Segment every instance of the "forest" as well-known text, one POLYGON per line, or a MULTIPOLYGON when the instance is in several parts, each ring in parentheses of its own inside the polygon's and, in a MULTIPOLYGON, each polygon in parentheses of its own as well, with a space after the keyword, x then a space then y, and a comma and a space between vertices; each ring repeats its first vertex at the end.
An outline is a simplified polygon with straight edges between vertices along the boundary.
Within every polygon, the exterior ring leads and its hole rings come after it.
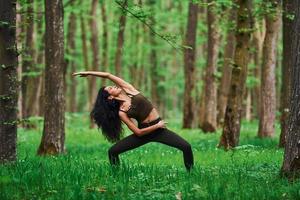
POLYGON ((300 199, 300 21, 300 1, 296 0, 73 0, 0 0, 0 199, 218 199, 300 199), (115 85, 130 101, 129 109, 134 108, 134 96, 127 93, 126 87, 132 86, 151 102, 153 108, 144 119, 150 119, 155 109, 165 124, 158 128, 147 120, 131 119, 127 122, 119 112, 117 120, 121 120, 120 138, 114 145, 106 135, 105 123, 117 123, 111 119, 100 126, 94 114, 103 87, 109 96, 107 102, 117 102, 119 110, 127 101, 118 99, 106 89, 115 85), (186 171, 186 151, 179 146, 170 144, 172 140, 144 143, 138 148, 129 145, 122 153, 120 166, 111 165, 111 149, 129 137, 137 137, 139 141, 152 136, 157 129, 171 130, 188 144, 192 151, 194 163, 191 170, 186 171), (145 134, 138 137, 135 130, 140 132, 145 134), (144 124, 152 124, 145 128, 140 127, 144 124))

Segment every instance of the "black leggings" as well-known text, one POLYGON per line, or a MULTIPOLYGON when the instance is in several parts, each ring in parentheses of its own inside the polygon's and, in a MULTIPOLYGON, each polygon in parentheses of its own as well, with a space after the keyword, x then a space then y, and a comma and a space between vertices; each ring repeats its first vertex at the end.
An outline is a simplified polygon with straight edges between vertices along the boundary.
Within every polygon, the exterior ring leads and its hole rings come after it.
MULTIPOLYGON (((165 128, 160 128, 146 135, 139 137, 134 134, 132 134, 119 141, 110 148, 108 152, 110 163, 113 165, 118 165, 120 161, 119 160, 119 154, 136 148, 150 142, 159 142, 178 149, 182 151, 183 153, 185 167, 189 170, 193 167, 193 155, 191 147, 189 143, 179 136, 173 132, 165 128)), ((152 125, 157 123, 160 119, 155 120, 152 122, 145 124, 140 124, 138 128, 144 128, 152 125)))

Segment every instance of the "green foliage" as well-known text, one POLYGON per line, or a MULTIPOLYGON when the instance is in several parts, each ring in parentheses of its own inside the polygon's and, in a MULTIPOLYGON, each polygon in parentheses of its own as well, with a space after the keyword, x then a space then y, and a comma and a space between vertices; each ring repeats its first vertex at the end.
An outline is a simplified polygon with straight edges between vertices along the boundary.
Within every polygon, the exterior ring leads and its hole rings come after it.
MULTIPOLYGON (((180 118, 170 118, 168 126, 192 144, 195 160, 195 167, 190 174, 186 172, 183 165, 182 152, 158 143, 151 143, 121 155, 122 165, 118 168, 113 168, 108 164, 107 151, 111 145, 100 135, 97 129, 88 130, 88 114, 74 114, 67 114, 66 129, 66 154, 58 156, 38 157, 36 153, 41 137, 43 124, 40 118, 30 120, 36 123, 36 129, 30 130, 19 129, 18 136, 18 159, 15 163, 0 166, 0 199, 145 199, 175 199, 175 195, 181 195, 183 199, 233 199, 292 199, 299 199, 299 181, 292 184, 278 175, 282 161, 283 150, 277 148, 279 125, 276 125, 276 137, 262 140, 256 137, 257 129, 257 121, 250 122, 243 122, 241 129, 241 145, 232 151, 226 152, 216 147, 221 133, 220 129, 216 134, 203 134, 199 129, 189 130, 180 130, 180 118)), ((126 128, 126 135, 130 133, 126 128)))

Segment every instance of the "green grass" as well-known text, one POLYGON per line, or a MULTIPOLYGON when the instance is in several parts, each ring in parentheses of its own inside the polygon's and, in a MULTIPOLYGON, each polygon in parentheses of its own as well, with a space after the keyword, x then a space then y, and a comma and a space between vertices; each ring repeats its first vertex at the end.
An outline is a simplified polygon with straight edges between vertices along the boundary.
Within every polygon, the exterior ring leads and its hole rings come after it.
POLYGON ((108 164, 107 151, 110 145, 99 133, 97 129, 88 129, 87 114, 68 114, 66 128, 66 144, 67 154, 53 157, 40 157, 35 155, 40 141, 42 130, 42 126, 39 122, 36 130, 27 130, 19 129, 18 136, 18 160, 12 164, 0 166, 0 200, 13 199, 110 199, 174 199, 180 192, 183 199, 289 199, 300 199, 300 182, 289 183, 286 179, 280 178, 279 173, 283 156, 283 150, 277 148, 279 130, 278 126, 275 138, 262 140, 256 137, 257 127, 257 122, 243 123, 240 141, 241 146, 233 151, 226 152, 216 148, 221 133, 221 129, 215 134, 203 134, 199 129, 189 130, 180 130, 180 119, 169 121, 168 126, 191 143, 194 152, 195 162, 195 167, 191 173, 186 172, 183 164, 182 153, 175 149, 156 143, 151 143, 139 148, 121 155, 122 165, 118 168, 113 168, 108 164))

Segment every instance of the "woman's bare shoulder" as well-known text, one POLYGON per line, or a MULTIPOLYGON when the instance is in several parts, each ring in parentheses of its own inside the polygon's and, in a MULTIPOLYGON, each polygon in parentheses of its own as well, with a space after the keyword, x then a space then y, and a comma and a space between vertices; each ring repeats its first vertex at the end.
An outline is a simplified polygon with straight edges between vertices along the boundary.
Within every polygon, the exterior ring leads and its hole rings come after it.
POLYGON ((125 94, 133 95, 133 96, 138 94, 141 92, 139 91, 131 85, 129 86, 131 87, 125 88, 122 89, 127 93, 125 94))

